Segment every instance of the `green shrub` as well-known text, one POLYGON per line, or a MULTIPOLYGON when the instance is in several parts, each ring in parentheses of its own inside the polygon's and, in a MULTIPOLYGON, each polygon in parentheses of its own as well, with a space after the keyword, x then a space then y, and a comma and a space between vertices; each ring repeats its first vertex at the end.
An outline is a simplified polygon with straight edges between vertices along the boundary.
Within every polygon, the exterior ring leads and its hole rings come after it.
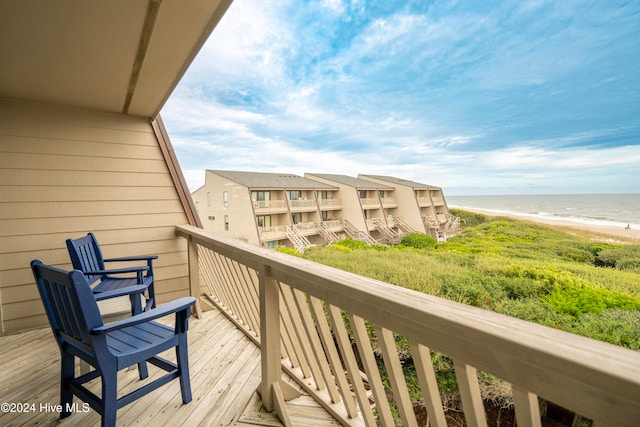
POLYGON ((369 248, 371 245, 368 244, 359 240, 348 238, 350 239, 346 239, 342 240, 332 246, 346 247, 344 248, 355 249, 362 249, 369 248))
POLYGON ((610 267, 625 271, 640 272, 640 245, 626 245, 622 246, 616 247, 601 250, 597 255, 596 262, 598 266, 610 267))
POLYGON ((636 350, 640 350, 640 310, 625 310, 616 308, 604 310, 599 313, 592 313, 584 315, 572 330, 572 332, 620 346, 636 350))
POLYGON ((602 288, 586 287, 581 288, 575 287, 567 287, 569 288, 558 289, 549 295, 543 298, 543 301, 554 307, 557 311, 575 316, 579 316, 586 313, 598 313, 604 310, 616 308, 624 310, 640 310, 640 298, 614 291, 602 288))
POLYGON ((295 256, 301 257, 301 254, 297 252, 294 248, 286 247, 287 246, 283 246, 276 249, 279 252, 295 256))
POLYGON ((401 241, 401 245, 411 247, 418 249, 432 248, 437 244, 437 240, 433 237, 429 235, 422 233, 408 233, 402 237, 401 241))

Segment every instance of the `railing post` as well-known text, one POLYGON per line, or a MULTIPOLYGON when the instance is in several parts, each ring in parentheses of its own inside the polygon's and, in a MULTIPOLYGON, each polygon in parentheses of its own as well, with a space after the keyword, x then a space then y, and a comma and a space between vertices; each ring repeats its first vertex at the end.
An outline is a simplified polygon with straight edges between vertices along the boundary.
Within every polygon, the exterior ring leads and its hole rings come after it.
POLYGON ((200 271, 199 267, 198 246, 196 242, 194 241, 192 236, 187 236, 188 248, 189 279, 189 287, 190 295, 196 297, 196 303, 194 307, 195 311, 195 316, 198 318, 202 318, 202 313, 198 298, 200 293, 200 284, 199 277, 200 271))
POLYGON ((271 270, 268 265, 264 265, 262 270, 259 275, 260 315, 261 366, 262 375, 261 394, 263 406, 268 411, 274 410, 274 399, 272 386, 280 380, 281 374, 280 346, 279 297, 279 291, 277 282, 271 275, 271 270))

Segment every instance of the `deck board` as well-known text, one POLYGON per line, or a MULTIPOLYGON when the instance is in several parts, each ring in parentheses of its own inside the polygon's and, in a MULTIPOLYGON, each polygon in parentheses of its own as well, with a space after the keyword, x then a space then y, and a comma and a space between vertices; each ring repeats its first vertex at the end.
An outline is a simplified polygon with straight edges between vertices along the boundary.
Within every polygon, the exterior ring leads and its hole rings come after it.
MULTIPOLYGON (((175 381, 118 410, 118 426, 192 425, 240 426, 257 425, 279 426, 278 418, 262 409, 256 390, 260 381, 260 350, 218 310, 204 312, 203 319, 190 319, 189 340, 189 360, 193 399, 187 406, 181 403, 179 381, 175 381)), ((92 410, 86 413, 78 412, 63 420, 52 410, 41 410, 41 405, 59 405, 59 351, 49 328, 15 335, 0 337, 0 402, 33 403, 36 407, 36 412, 20 413, 0 413, 0 426, 42 425, 47 426, 99 425, 100 417, 92 410)), ((339 425, 333 418, 307 395, 287 403, 293 423, 298 426, 339 425)), ((119 372, 118 378, 119 397, 140 386, 136 368, 119 372)), ((100 395, 100 382, 97 378, 87 386, 96 394, 100 395)), ((149 364, 149 382, 163 373, 149 364)), ((162 356, 175 361, 175 352, 165 352, 162 356)), ((83 404, 74 397, 74 403, 83 404)))

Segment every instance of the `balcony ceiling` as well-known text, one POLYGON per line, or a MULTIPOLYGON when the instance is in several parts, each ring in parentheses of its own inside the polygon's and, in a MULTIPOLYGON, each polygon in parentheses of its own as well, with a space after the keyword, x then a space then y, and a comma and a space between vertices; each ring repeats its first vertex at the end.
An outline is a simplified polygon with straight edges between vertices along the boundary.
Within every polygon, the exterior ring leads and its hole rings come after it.
POLYGON ((155 117, 193 59, 230 4, 230 0, 1 0, 0 8, 0 98, 79 106, 104 111, 155 117))

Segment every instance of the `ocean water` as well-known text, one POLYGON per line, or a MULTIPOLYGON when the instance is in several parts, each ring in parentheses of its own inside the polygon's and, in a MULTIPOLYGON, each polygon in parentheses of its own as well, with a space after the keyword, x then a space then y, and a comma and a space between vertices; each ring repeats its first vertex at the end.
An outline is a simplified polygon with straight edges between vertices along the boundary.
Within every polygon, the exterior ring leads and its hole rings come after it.
POLYGON ((473 196, 445 196, 448 207, 472 210, 474 208, 495 211, 496 213, 515 214, 557 220, 561 220, 598 225, 617 226, 624 227, 628 225, 635 229, 640 228, 640 193, 635 194, 580 194, 558 195, 517 195, 473 196))

